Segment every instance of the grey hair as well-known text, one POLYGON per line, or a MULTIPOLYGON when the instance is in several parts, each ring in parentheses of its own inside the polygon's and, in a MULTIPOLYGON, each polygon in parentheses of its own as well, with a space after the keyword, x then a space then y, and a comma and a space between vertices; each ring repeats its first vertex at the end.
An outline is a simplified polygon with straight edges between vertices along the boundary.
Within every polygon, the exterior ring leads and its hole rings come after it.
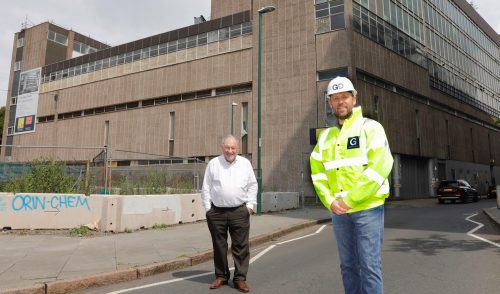
POLYGON ((231 139, 235 140, 235 141, 239 147, 239 140, 234 136, 230 134, 225 136, 224 136, 221 142, 221 146, 223 147, 225 142, 227 141, 225 140, 231 139))

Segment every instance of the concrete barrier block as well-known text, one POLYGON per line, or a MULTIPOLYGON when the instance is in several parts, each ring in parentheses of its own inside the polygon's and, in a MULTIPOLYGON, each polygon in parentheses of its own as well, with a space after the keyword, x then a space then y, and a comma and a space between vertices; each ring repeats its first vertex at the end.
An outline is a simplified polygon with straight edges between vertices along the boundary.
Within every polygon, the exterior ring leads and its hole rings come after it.
POLYGON ((156 224, 165 224, 167 225, 176 224, 180 221, 181 199, 179 195, 139 195, 137 196, 124 196, 123 199, 122 209, 120 219, 121 219, 119 231, 124 231, 127 229, 132 229, 132 230, 151 227, 156 224))
POLYGON ((88 224, 96 223, 100 217, 101 213, 101 207, 100 200, 89 197, 82 194, 62 194, 40 193, 19 193, 15 195, 4 193, 0 194, 0 227, 9 227, 12 229, 66 229, 88 224))
POLYGON ((109 195, 104 197, 104 206, 101 221, 99 226, 102 231, 117 232, 117 226, 120 221, 118 218, 121 217, 121 205, 119 205, 122 200, 122 196, 117 196, 109 195))
POLYGON ((195 222, 198 218, 197 214, 200 212, 199 206, 201 206, 201 199, 200 194, 184 194, 179 196, 181 196, 181 206, 182 204, 181 212, 181 223, 195 222))
POLYGON ((284 210, 298 208, 299 206, 299 193, 293 192, 263 192, 262 195, 262 210, 263 212, 284 210))

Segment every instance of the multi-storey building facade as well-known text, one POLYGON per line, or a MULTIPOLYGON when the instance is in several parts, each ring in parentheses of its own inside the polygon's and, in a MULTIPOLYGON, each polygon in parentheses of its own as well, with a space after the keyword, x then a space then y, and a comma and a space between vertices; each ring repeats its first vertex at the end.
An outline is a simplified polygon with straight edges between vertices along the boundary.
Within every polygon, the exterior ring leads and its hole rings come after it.
MULTIPOLYGON (((7 145, 86 146, 104 146, 104 135, 108 134, 107 144, 114 148, 111 158, 125 164, 140 164, 147 154, 195 158, 206 160, 219 154, 220 138, 231 132, 242 139, 242 151, 257 167, 257 69, 259 8, 272 4, 277 10, 262 15, 262 162, 264 191, 301 191, 307 196, 314 195, 309 176, 308 160, 315 129, 324 127, 335 121, 325 101, 324 90, 329 80, 340 74, 352 78, 359 93, 358 100, 366 112, 384 125, 396 160, 391 179, 394 197, 415 197, 433 195, 433 182, 447 178, 465 178, 484 190, 494 177, 500 180, 500 130, 492 118, 500 117, 500 70, 499 37, 465 0, 306 0, 280 1, 212 0, 211 20, 114 47, 108 47, 95 41, 77 39, 75 34, 46 23, 17 33, 14 40, 10 96, 8 100, 4 137, 7 145), (20 89, 20 73, 40 67, 38 97, 33 129, 19 128, 18 121, 24 117, 16 113, 15 101, 20 89), (51 45, 67 55, 53 59, 51 45), (19 47, 34 53, 19 56, 19 47)), ((91 149, 29 149, 4 147, 1 160, 26 161, 42 156, 66 160, 92 160, 98 151, 91 149)), ((33 79, 33 74, 26 74, 24 80, 33 79)))

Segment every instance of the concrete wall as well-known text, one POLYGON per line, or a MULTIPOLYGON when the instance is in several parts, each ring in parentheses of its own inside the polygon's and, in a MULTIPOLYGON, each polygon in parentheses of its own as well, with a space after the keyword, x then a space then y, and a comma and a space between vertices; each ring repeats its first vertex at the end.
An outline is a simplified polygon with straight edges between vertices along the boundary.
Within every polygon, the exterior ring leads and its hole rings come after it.
POLYGON ((299 207, 299 193, 295 192, 263 192, 262 195, 262 212, 266 212, 277 211, 281 210, 294 209, 299 207))
MULTIPOLYGON (((156 224, 162 224, 169 225, 199 221, 205 219, 205 211, 203 207, 200 194, 166 195, 137 195, 131 196, 111 195, 105 196, 101 195, 63 194, 21 193, 13 195, 12 193, 0 193, 0 228, 21 229, 67 229, 84 226, 104 231, 120 232, 152 227, 156 224)), ((299 193, 272 193, 263 193, 262 202, 262 211, 266 212, 286 209, 299 208, 299 193)))

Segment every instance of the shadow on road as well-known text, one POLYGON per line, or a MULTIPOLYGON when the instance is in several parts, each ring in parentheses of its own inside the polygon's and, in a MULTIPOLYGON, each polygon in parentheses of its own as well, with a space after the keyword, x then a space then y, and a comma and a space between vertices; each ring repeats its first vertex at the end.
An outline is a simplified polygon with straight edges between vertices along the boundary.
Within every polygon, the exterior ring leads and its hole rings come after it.
MULTIPOLYGON (((493 247, 489 244, 478 240, 448 240, 445 235, 435 234, 425 238, 402 238, 392 239, 391 243, 395 242, 399 244, 390 245, 389 247, 391 251, 406 252, 418 252, 426 256, 433 256, 438 255, 441 251, 458 250, 466 252, 477 251, 493 247)), ((500 255, 500 250, 498 250, 498 251, 500 255)))

